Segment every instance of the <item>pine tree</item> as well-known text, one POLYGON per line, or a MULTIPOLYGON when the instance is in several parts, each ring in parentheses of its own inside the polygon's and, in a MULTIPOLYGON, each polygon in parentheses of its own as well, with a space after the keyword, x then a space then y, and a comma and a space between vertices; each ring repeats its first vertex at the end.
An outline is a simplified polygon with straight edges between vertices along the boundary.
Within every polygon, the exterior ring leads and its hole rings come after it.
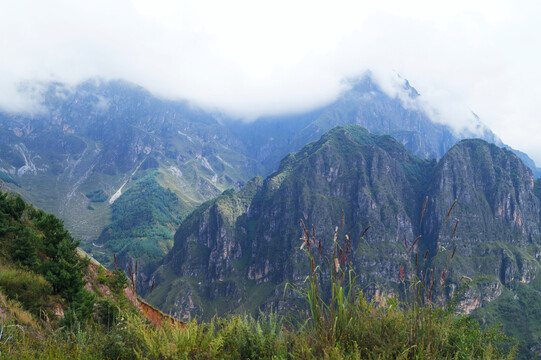
POLYGON ((12 255, 13 260, 19 263, 23 266, 30 270, 36 270, 38 266, 38 259, 36 251, 36 247, 38 242, 38 239, 34 232, 28 227, 24 227, 18 231, 15 237, 13 242, 12 255))
POLYGON ((37 227, 43 234, 43 239, 42 250, 46 257, 46 259, 41 267, 41 272, 52 285, 54 293, 61 294, 71 301, 74 297, 83 287, 85 283, 83 279, 83 269, 89 264, 77 257, 76 250, 78 244, 64 228, 62 221, 51 214, 44 214, 37 222, 37 227))

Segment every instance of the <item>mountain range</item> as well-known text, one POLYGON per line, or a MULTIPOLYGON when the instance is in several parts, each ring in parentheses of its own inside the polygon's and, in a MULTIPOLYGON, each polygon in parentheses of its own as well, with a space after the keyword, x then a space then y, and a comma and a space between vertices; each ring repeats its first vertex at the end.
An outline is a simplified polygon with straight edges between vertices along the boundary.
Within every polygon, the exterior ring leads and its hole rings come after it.
POLYGON ((525 331, 531 336, 524 341, 533 350, 541 337, 535 314, 539 297, 540 218, 541 173, 526 154, 510 149, 472 114, 476 130, 460 132, 432 120, 419 106, 412 106, 421 95, 405 80, 401 90, 408 100, 387 95, 368 74, 350 82, 348 90, 328 104, 304 113, 265 117, 246 122, 181 101, 164 100, 128 82, 91 80, 73 87, 58 83, 41 84, 40 110, 33 113, 0 113, 0 178, 8 188, 36 206, 61 217, 82 248, 111 268, 114 253, 121 267, 139 265, 140 292, 159 307, 179 317, 199 316, 207 319, 217 313, 268 310, 287 312, 299 304, 294 292, 284 292, 285 283, 302 285, 308 270, 300 247, 300 220, 315 230, 327 252, 337 226, 351 237, 355 251, 355 266, 369 296, 399 296, 400 270, 412 271, 410 247, 416 240, 415 254, 426 254, 425 265, 443 268, 442 259, 456 247, 456 256, 444 280, 447 290, 438 296, 449 297, 460 288, 462 275, 475 280, 465 292, 460 308, 487 323, 515 324, 517 312, 524 314, 517 335, 525 331), (359 240, 366 226, 369 231, 359 240), (446 215, 452 205, 451 219, 446 215))
POLYGON ((439 300, 452 298, 454 292, 462 292, 457 307, 486 324, 504 323, 511 333, 533 349, 537 346, 541 335, 538 329, 541 285, 538 273, 541 269, 541 180, 534 181, 533 173, 514 153, 478 139, 461 141, 450 149, 439 161, 422 159, 412 154, 389 135, 375 135, 355 125, 333 128, 319 140, 284 158, 278 170, 264 179, 256 177, 238 191, 230 190, 196 208, 182 223, 176 233, 173 247, 160 266, 147 280, 156 284, 152 293, 145 292, 149 301, 165 311, 182 318, 198 317, 205 318, 230 312, 276 311, 286 314, 303 305, 296 293, 287 289, 286 284, 302 287, 309 273, 308 260, 301 250, 301 220, 316 234, 323 257, 332 255, 334 230, 349 236, 354 251, 349 258, 366 294, 371 297, 402 297, 401 272, 411 273, 416 268, 419 275, 434 268, 443 290, 438 293, 439 300), (462 287, 465 278, 472 280, 468 287, 462 287))
MULTIPOLYGON (((462 138, 471 137, 471 133, 458 134, 451 128, 433 121, 420 109, 406 104, 397 97, 390 97, 367 75, 351 82, 351 87, 332 103, 306 113, 261 118, 249 123, 198 108, 186 102, 160 99, 138 86, 121 81, 89 81, 73 87, 58 83, 41 84, 41 110, 32 114, 20 113, 0 113, 0 176, 12 189, 37 206, 60 216, 73 234, 82 241, 82 246, 110 266, 113 251, 125 262, 139 257, 134 253, 154 253, 153 260, 163 257, 172 246, 173 233, 184 217, 196 206, 230 188, 238 189, 255 175, 265 176, 275 171, 282 157, 301 148, 335 126, 357 124, 376 134, 389 134, 405 145, 408 150, 422 158, 441 158, 445 152, 462 138), (141 194, 141 189, 152 189, 144 202, 171 197, 175 211, 154 206, 143 209, 130 200, 130 194, 141 194), (130 232, 129 223, 144 226, 147 235, 142 237, 130 232), (124 204, 114 206, 118 198, 124 204), (154 168, 152 176, 145 173, 154 168)), ((477 136, 502 147, 501 141, 479 122, 477 136)), ((405 80, 403 90, 412 101, 421 95, 405 80)), ((527 164, 537 171, 533 162, 524 154, 519 154, 527 164)))

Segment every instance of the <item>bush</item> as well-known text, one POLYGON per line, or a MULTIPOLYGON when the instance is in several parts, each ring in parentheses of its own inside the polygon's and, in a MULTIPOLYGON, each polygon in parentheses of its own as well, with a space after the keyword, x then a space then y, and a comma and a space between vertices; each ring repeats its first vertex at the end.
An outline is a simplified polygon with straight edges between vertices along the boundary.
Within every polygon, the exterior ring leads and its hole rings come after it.
POLYGON ((96 301, 96 295, 93 293, 85 289, 80 289, 73 297, 68 309, 65 310, 64 317, 59 322, 59 326, 70 330, 79 329, 89 320, 94 310, 94 305, 96 301))
POLYGON ((89 265, 89 260, 79 258, 77 254, 76 249, 79 243, 74 241, 68 231, 64 229, 62 221, 51 214, 39 214, 36 220, 36 224, 39 230, 44 234, 41 240, 40 249, 46 257, 40 267, 40 271, 53 287, 53 293, 63 295, 69 302, 82 289, 85 283, 83 279, 83 270, 89 265))
POLYGON ((128 279, 125 274, 123 270, 119 268, 118 268, 113 271, 111 275, 108 276, 108 285, 112 292, 117 296, 121 294, 128 284, 128 279))
POLYGON ((52 293, 52 285, 46 281, 44 277, 25 270, 2 267, 0 267, 0 286, 2 293, 6 295, 8 299, 15 300, 19 302, 34 315, 39 316, 40 309, 50 307, 50 296, 52 293))
POLYGON ((96 304, 96 309, 97 319, 96 319, 99 324, 106 326, 107 330, 109 330, 119 321, 120 317, 120 310, 118 306, 114 302, 109 299, 100 299, 96 304))
POLYGON ((107 277, 106 272, 103 266, 98 266, 97 271, 97 275, 96 279, 98 283, 102 284, 106 284, 107 280, 107 277))

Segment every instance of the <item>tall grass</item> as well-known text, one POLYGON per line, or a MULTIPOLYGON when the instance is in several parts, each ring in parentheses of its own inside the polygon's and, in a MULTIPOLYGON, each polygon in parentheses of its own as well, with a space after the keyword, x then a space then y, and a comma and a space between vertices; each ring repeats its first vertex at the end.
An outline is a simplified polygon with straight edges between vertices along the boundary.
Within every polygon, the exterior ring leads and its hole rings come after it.
MULTIPOLYGON (((298 327, 301 335, 309 340, 316 356, 341 358, 346 357, 369 359, 475 359, 514 358, 516 351, 513 342, 498 329, 482 330, 477 322, 469 317, 456 314, 454 310, 460 290, 455 292, 455 297, 447 301, 433 299, 436 293, 441 295, 457 247, 446 260, 444 269, 438 270, 427 266, 428 252, 423 255, 421 267, 417 251, 421 235, 417 236, 409 245, 404 237, 404 248, 411 262, 409 272, 401 265, 399 277, 403 294, 398 298, 390 297, 379 303, 374 300, 368 302, 366 297, 360 289, 359 277, 354 270, 355 251, 350 234, 345 234, 343 240, 338 240, 338 226, 334 231, 332 252, 329 256, 322 252, 321 240, 317 239, 314 226, 310 232, 301 219, 303 236, 301 248, 307 256, 310 272, 303 287, 287 284, 306 301, 309 311, 309 318, 298 327)), ((420 216, 422 222, 426 206, 426 199, 420 216)), ((450 240, 455 236, 458 224, 457 220, 450 240)), ((448 221, 453 204, 444 221, 448 221)), ((367 231, 369 227, 362 232, 361 241, 367 231)), ((342 212, 342 228, 344 228, 344 216, 342 212)), ((439 251, 435 256, 442 256, 439 251)))
POLYGON ((22 306, 33 314, 38 316, 51 313, 51 309, 54 305, 52 294, 52 288, 49 282, 46 281, 42 275, 39 275, 23 269, 7 266, 0 264, 0 293, 4 294, 8 300, 19 302, 22 306))

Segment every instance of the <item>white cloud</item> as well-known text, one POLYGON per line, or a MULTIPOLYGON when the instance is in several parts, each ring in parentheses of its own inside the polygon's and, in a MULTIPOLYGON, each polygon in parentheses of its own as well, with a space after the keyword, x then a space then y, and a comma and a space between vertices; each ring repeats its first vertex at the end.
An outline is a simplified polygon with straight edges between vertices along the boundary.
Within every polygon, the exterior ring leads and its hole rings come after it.
POLYGON ((0 105, 9 109, 25 109, 31 103, 14 89, 21 80, 58 80, 74 84, 89 77, 120 78, 135 82, 162 96, 188 99, 203 106, 218 108, 239 117, 252 118, 272 112, 300 111, 330 101, 342 90, 341 80, 371 69, 388 91, 393 91, 388 79, 398 72, 421 92, 425 106, 430 106, 436 120, 462 127, 469 125, 471 109, 508 144, 527 152, 541 165, 541 122, 537 119, 541 111, 541 72, 540 24, 537 18, 540 8, 535 1, 474 1, 458 0, 451 2, 421 1, 260 1, 186 1, 144 0, 44 1, 20 0, 0 3, 0 105))

